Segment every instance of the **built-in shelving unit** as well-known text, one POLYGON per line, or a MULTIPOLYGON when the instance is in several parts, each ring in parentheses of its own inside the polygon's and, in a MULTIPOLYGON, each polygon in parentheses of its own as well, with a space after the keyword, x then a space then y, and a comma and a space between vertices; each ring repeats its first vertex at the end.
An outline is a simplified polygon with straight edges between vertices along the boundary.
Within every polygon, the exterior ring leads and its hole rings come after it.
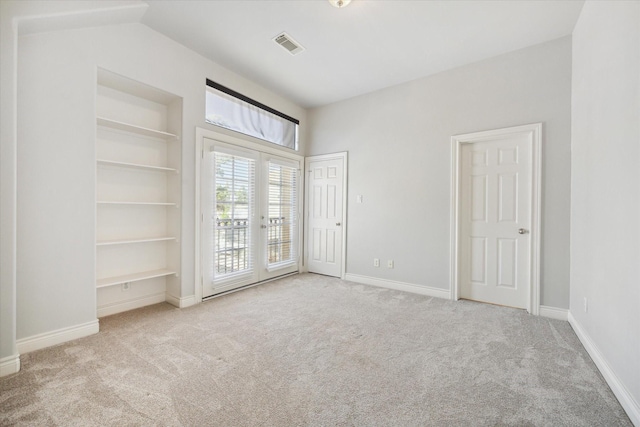
POLYGON ((96 143, 96 278, 98 315, 102 316, 165 300, 165 295, 180 298, 180 258, 181 144, 182 98, 104 70, 98 70, 96 117, 97 134, 96 143))

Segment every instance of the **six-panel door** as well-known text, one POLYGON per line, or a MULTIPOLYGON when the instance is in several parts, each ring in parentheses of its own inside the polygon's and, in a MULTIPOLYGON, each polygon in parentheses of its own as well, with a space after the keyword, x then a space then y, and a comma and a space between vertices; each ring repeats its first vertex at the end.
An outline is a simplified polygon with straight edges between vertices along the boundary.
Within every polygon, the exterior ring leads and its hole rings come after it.
POLYGON ((342 269, 343 185, 344 173, 343 158, 312 161, 308 162, 307 184, 308 192, 308 229, 309 239, 307 247, 308 253, 308 267, 310 272, 318 273, 337 277, 341 276, 342 269))
POLYGON ((530 287, 529 244, 529 233, 531 209, 531 140, 527 134, 519 134, 476 143, 463 144, 461 157, 460 244, 460 294, 462 298, 527 309, 530 287))

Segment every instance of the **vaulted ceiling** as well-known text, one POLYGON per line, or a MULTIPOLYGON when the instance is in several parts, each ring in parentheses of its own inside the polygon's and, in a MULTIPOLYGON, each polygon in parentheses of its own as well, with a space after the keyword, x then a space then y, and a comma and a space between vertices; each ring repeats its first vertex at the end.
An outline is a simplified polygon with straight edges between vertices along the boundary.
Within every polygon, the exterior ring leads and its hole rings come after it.
POLYGON ((337 9, 324 0, 280 0, 155 1, 148 1, 149 8, 143 18, 143 23, 233 71, 308 108, 324 105, 543 42, 571 34, 584 1, 506 1, 484 1, 354 0, 346 7, 337 9), (272 40, 284 30, 307 50, 294 57, 272 40))

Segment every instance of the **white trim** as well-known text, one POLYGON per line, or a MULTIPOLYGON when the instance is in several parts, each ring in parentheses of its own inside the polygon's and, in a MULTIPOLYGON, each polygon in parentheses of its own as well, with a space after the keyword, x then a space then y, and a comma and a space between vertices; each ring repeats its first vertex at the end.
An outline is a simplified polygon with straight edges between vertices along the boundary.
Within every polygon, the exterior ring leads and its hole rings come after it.
MULTIPOLYGON (((279 148, 275 144, 258 140, 255 142, 251 139, 256 139, 247 135, 235 136, 224 133, 224 128, 220 128, 220 131, 215 131, 203 128, 196 127, 196 144, 202 144, 203 138, 213 139, 213 140, 229 144, 233 147, 269 154, 291 159, 295 161, 301 161, 304 157, 299 153, 283 147, 279 148)), ((234 131, 233 133, 237 135, 234 131)))
POLYGON ((554 307, 544 306, 541 305, 539 308, 539 315, 543 317, 565 321, 567 321, 569 312, 567 309, 563 309, 554 307))
POLYGON ((189 296, 185 297, 176 297, 167 293, 165 301, 170 304, 176 307, 180 308, 184 308, 189 307, 196 304, 196 300, 194 295, 189 296))
POLYGON ((532 161, 531 178, 531 198, 530 255, 531 282, 528 303, 528 312, 534 315, 540 315, 540 253, 541 225, 542 135, 542 122, 532 124, 452 136, 451 141, 451 188, 450 195, 451 199, 450 216, 450 285, 449 298, 453 300, 459 299, 459 268, 458 264, 459 250, 459 197, 461 189, 459 184, 460 168, 460 157, 462 144, 481 142, 500 136, 523 133, 531 134, 532 147, 531 152, 532 161))
POLYGON ((0 359, 0 377, 7 376, 19 372, 20 368, 20 358, 19 354, 17 354, 0 359))
POLYGON ((99 332, 99 319, 82 324, 77 325, 39 334, 33 336, 20 339, 16 342, 18 352, 22 354, 64 343, 73 340, 95 334, 99 332))
POLYGON ((376 278, 372 277, 347 273, 344 280, 357 283, 379 287, 396 290, 417 294, 439 298, 446 299, 450 298, 450 290, 431 287, 427 286, 376 278))
MULTIPOLYGON (((202 303, 203 280, 201 268, 202 262, 201 239, 202 225, 201 218, 202 214, 201 191, 200 183, 202 156, 205 138, 228 144, 231 148, 250 150, 269 155, 277 156, 299 162, 302 172, 300 181, 301 189, 304 184, 304 158, 300 153, 284 147, 279 147, 272 143, 262 141, 247 135, 238 136, 234 131, 232 136, 231 131, 221 128, 216 131, 199 127, 196 127, 195 150, 195 176, 194 196, 195 204, 195 253, 194 271, 195 283, 194 304, 202 303)), ((303 233, 299 233, 299 247, 303 246, 303 233)), ((299 197, 299 212, 303 198, 299 197)), ((298 261, 298 270, 302 269, 299 261, 298 261)), ((304 226, 301 220, 300 227, 304 226)))
POLYGON ((231 288, 231 289, 224 291, 205 297, 204 302, 209 301, 213 299, 231 294, 237 292, 242 291, 247 289, 265 284, 278 280, 286 278, 291 276, 301 274, 298 272, 291 272, 280 276, 269 278, 259 282, 249 284, 245 286, 231 288))
POLYGON ((60 30, 67 29, 75 29, 129 23, 139 23, 150 5, 143 3, 136 3, 119 6, 113 6, 87 10, 78 10, 34 15, 22 17, 15 19, 19 25, 17 26, 18 34, 21 36, 60 30))
POLYGON ((196 303, 202 303, 202 295, 203 281, 201 267, 201 239, 200 239, 202 228, 201 195, 201 186, 200 182, 201 174, 201 165, 204 147, 204 138, 208 133, 204 128, 196 127, 196 135, 194 155, 195 172, 194 179, 195 222, 194 249, 194 295, 196 303))
POLYGON ((568 314, 568 320, 573 329, 584 347, 597 367, 632 422, 636 426, 640 426, 640 404, 635 399, 615 373, 596 345, 586 332, 572 315, 570 311, 568 314))
MULTIPOLYGON (((348 191, 348 152, 342 152, 311 156, 305 157, 304 166, 304 170, 308 172, 309 163, 313 161, 319 161, 337 159, 341 159, 343 163, 343 191, 342 228, 342 254, 341 279, 346 280, 347 235, 348 191)), ((304 213, 304 245, 303 250, 304 268, 300 270, 308 273, 308 251, 305 243, 309 242, 308 223, 306 220, 309 216, 308 207, 309 203, 308 198, 309 191, 308 186, 308 182, 305 175, 304 213)))
POLYGON ((135 299, 103 305, 98 307, 97 312, 99 318, 119 313, 126 311, 144 307, 150 305, 161 303, 166 301, 166 293, 164 292, 143 296, 135 299))

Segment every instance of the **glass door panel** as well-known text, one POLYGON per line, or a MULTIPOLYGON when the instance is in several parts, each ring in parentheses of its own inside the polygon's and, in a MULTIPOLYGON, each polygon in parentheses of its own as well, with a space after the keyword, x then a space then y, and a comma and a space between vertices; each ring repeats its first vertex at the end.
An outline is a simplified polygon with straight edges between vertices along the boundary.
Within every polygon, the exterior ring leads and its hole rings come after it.
POLYGON ((202 222, 201 242, 203 294, 204 298, 293 272, 298 270, 300 212, 299 201, 300 181, 299 162, 240 148, 205 138, 202 160, 201 188, 202 222))
POLYGON ((297 190, 298 186, 298 169, 296 165, 283 164, 272 159, 267 161, 268 173, 268 182, 267 209, 268 213, 267 244, 267 270, 271 271, 275 269, 282 268, 297 263, 298 216, 297 190))
POLYGON ((255 160, 214 151, 213 156, 214 165, 212 178, 215 189, 215 209, 211 211, 212 219, 215 223, 213 229, 214 249, 213 278, 223 280, 230 277, 249 273, 253 270, 253 253, 251 225, 254 216, 255 204, 255 160))

